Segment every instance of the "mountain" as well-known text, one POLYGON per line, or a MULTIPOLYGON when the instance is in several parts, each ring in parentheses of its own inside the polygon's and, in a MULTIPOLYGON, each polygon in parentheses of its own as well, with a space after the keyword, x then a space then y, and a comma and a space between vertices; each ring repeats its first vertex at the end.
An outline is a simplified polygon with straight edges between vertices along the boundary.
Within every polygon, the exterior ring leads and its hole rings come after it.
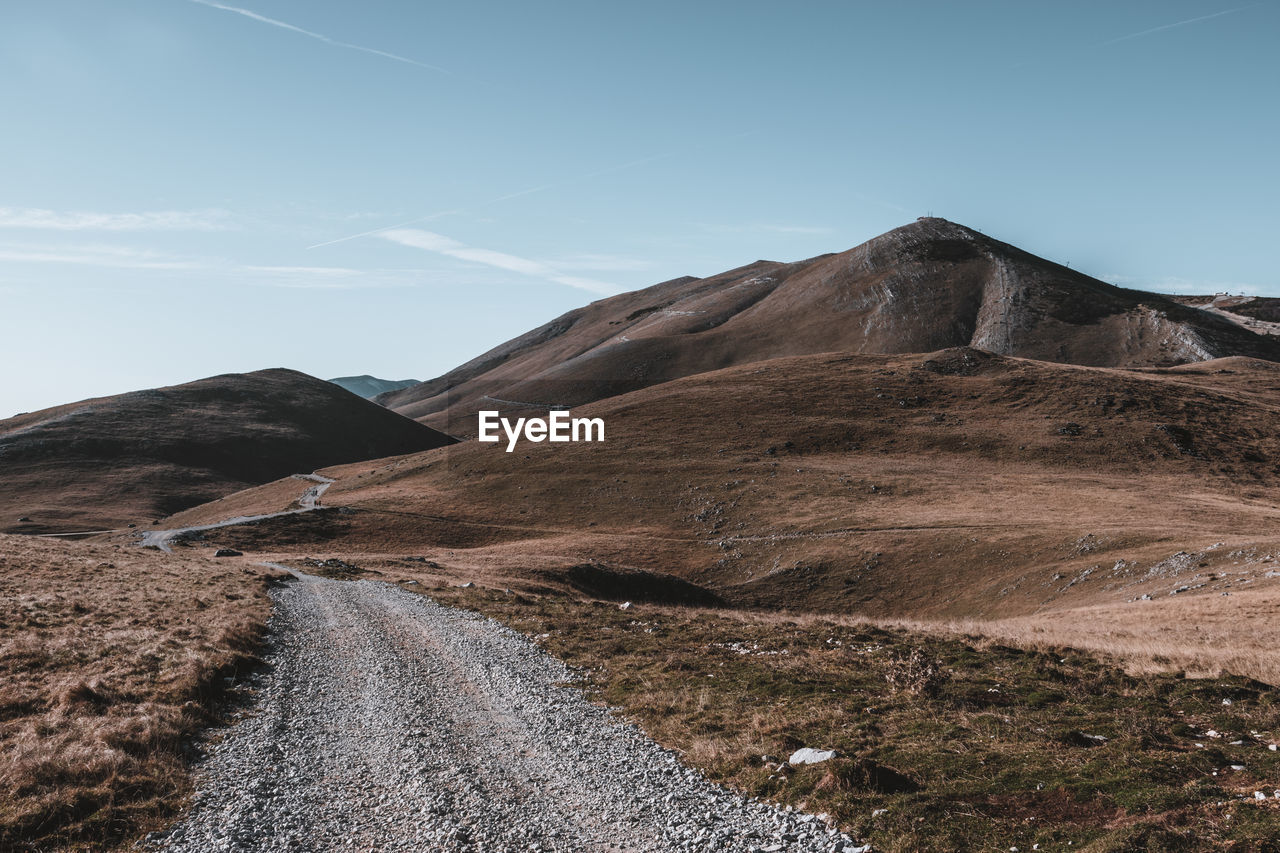
POLYGON ((1092 366, 1129 367, 1172 365, 1238 355, 1280 361, 1280 342, 1252 333, 1227 319, 1156 294, 1118 288, 941 218, 923 218, 840 254, 825 255, 795 263, 761 261, 707 278, 683 278, 591 303, 497 347, 438 378, 376 398, 382 405, 457 435, 474 434, 474 412, 481 408, 513 409, 582 404, 698 373, 780 357, 838 351, 877 354, 926 352, 962 345, 1005 355, 1092 366))
MULTIPOLYGON (((644 597, 643 577, 665 590, 673 577, 731 605, 914 618, 1019 616, 1092 604, 1121 605, 1140 597, 1272 588, 1280 537, 1280 363, 1236 357, 1173 368, 1118 369, 1067 365, 954 348, 928 354, 882 355, 832 353, 776 359, 703 373, 585 405, 574 414, 603 418, 605 442, 557 444, 522 442, 509 454, 503 445, 466 442, 441 451, 325 469, 337 481, 325 495, 326 505, 351 509, 220 531, 219 544, 260 551, 296 550, 300 553, 426 555, 446 578, 532 591, 550 585, 644 597)), ((265 488, 238 496, 237 512, 274 512, 275 494, 265 488)), ((215 505, 183 513, 174 525, 212 522, 227 510, 215 505)), ((391 574, 412 563, 360 563, 391 574)))
POLYGON ((419 384, 419 380, 414 379, 400 380, 387 380, 367 375, 340 377, 327 380, 365 399, 372 399, 378 395, 406 388, 419 384))
POLYGON ((323 466, 425 450, 453 443, 453 439, 321 380, 291 370, 276 369, 244 374, 229 374, 175 386, 89 400, 0 420, 0 531, 25 533, 73 531, 144 522, 246 487, 323 466))

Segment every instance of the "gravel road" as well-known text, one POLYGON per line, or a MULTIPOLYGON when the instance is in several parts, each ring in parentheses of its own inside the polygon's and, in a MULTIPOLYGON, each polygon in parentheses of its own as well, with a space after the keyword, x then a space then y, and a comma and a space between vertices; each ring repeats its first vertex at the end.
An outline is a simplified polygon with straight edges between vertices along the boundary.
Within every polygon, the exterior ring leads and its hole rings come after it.
POLYGON ((167 833, 151 836, 149 847, 175 851, 286 851, 323 850, 407 851, 863 851, 812 816, 785 812, 713 785, 642 734, 565 685, 574 676, 522 635, 473 613, 449 608, 385 583, 332 581, 302 575, 274 593, 267 672, 260 677, 253 712, 230 729, 197 770, 197 796, 190 815, 167 833))
POLYGON ((330 478, 314 474, 292 474, 294 479, 310 482, 315 485, 307 487, 297 500, 299 508, 272 513, 252 516, 239 516, 209 524, 178 528, 141 531, 138 544, 143 547, 154 547, 166 553, 172 553, 173 542, 189 534, 266 520, 313 511, 319 508, 322 495, 336 481, 330 478))

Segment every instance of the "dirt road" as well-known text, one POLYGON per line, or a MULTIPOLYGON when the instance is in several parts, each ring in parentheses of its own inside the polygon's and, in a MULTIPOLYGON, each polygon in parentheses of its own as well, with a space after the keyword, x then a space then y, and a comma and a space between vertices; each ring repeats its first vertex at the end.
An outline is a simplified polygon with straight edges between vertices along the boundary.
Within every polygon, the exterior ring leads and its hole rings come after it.
POLYGON ((251 516, 239 516, 209 524, 161 530, 143 531, 138 544, 143 547, 154 547, 166 553, 172 553, 172 543, 177 539, 188 534, 225 527, 249 523, 312 511, 319 508, 321 496, 335 482, 333 479, 316 474, 294 474, 295 479, 312 482, 314 485, 307 487, 297 501, 299 508, 273 513, 251 516))
POLYGON ((403 850, 488 851, 842 851, 863 849, 811 816, 785 812, 714 786, 644 736, 565 685, 573 675, 524 637, 476 614, 444 607, 385 583, 330 581, 302 575, 276 593, 267 675, 262 676, 254 713, 231 729, 198 771, 198 800, 187 819, 153 844, 172 851, 403 850))

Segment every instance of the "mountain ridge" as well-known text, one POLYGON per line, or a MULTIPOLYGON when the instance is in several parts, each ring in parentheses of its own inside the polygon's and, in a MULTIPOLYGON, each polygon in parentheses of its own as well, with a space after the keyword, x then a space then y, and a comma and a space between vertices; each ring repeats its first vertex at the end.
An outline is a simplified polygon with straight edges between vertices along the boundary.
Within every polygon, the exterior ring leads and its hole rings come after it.
POLYGON ((1103 367, 1165 366, 1239 355, 1280 361, 1280 344, 1209 313, 1157 294, 1117 287, 945 219, 923 218, 843 252, 787 263, 760 260, 707 278, 684 277, 582 306, 496 347, 435 379, 375 398, 381 404, 453 434, 469 434, 473 412, 498 401, 530 407, 582 404, 689 375, 773 358, 833 351, 896 354, 968 346, 1010 356, 1103 367))
POLYGON ((339 377, 326 380, 366 399, 372 399, 382 394, 399 390, 419 384, 420 380, 415 379, 397 380, 382 379, 368 374, 339 377))

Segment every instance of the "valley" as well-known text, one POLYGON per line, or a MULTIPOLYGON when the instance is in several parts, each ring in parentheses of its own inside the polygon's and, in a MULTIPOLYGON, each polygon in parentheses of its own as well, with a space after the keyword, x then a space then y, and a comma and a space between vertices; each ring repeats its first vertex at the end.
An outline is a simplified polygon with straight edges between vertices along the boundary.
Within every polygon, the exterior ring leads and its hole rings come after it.
POLYGON ((1280 284, 1275 263, 1280 2, 1117 3, 349 2, 294 0, 59 0, 4 3, 0 24, 0 511, 0 853, 1280 853, 1280 284))
POLYGON ((1253 850, 1280 825, 1280 664, 1280 349, 1222 311, 1105 284, 943 219, 925 218, 845 252, 791 264, 760 262, 704 279, 679 279, 589 304, 439 377, 368 399, 289 370, 258 371, 75 404, 0 422, 3 514, 7 596, 0 661, 6 682, 0 740, 15 758, 1 776, 0 840, 20 850, 126 848, 145 835, 154 850, 323 849, 343 833, 365 849, 524 850, 1253 850), (593 441, 521 441, 494 429, 498 417, 554 422, 601 423, 593 441), (835 752, 815 765, 787 760, 803 748, 835 752))

